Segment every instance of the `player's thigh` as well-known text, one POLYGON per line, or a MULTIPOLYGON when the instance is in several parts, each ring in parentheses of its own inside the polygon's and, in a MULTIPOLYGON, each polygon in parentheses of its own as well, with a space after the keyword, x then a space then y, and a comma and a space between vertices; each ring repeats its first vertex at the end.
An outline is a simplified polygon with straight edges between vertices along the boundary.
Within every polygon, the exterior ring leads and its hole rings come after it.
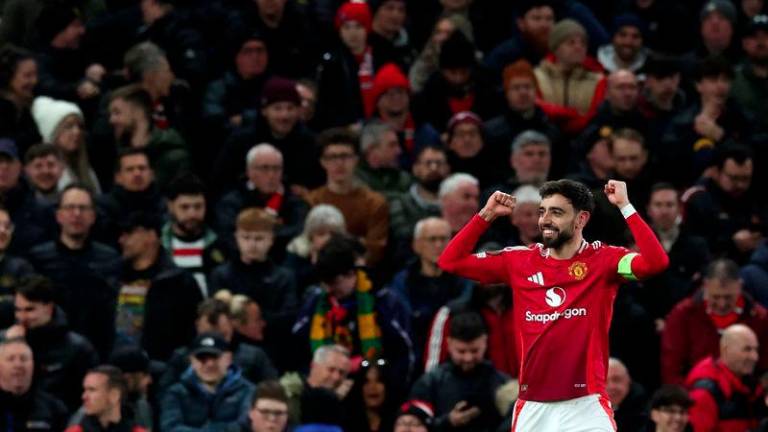
POLYGON ((528 401, 517 400, 514 407, 511 432, 559 431, 556 414, 555 416, 556 408, 552 404, 528 401))
POLYGON ((613 417, 613 411, 608 400, 598 395, 591 395, 587 397, 579 398, 574 404, 569 404, 567 409, 561 411, 561 430, 565 432, 615 432, 617 429, 613 417))

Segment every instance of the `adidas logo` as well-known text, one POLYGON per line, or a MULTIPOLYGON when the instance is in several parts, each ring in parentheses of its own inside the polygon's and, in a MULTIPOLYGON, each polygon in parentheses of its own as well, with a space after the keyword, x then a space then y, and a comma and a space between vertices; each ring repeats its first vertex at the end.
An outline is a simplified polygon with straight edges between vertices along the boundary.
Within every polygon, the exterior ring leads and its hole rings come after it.
POLYGON ((543 276, 541 272, 538 272, 528 277, 527 280, 534 283, 539 285, 544 286, 544 281, 543 276))

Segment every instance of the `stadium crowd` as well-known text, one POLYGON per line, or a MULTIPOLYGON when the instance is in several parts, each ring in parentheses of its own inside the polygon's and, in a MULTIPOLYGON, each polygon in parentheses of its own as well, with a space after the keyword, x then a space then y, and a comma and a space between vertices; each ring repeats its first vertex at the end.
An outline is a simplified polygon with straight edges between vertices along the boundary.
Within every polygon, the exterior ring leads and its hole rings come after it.
POLYGON ((442 271, 436 263, 447 242, 475 215, 495 189, 517 197, 512 216, 491 226, 477 253, 539 242, 539 187, 548 179, 571 178, 592 188, 597 203, 586 229, 586 239, 635 248, 621 213, 609 203, 602 189, 608 178, 627 182, 631 202, 653 228, 670 258, 669 268, 659 276, 622 285, 615 300, 607 390, 619 431, 768 431, 768 193, 768 17, 764 0, 303 0, 0 0, 0 431, 312 432, 509 431, 520 366, 511 287, 482 285, 442 271))

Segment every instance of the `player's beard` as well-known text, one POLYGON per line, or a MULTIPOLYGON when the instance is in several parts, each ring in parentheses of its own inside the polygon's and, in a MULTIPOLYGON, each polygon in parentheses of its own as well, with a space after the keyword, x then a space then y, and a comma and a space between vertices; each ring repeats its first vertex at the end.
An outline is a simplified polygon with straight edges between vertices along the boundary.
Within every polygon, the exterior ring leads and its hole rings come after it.
POLYGON ((562 246, 573 238, 574 232, 573 228, 561 230, 561 229, 553 225, 547 225, 541 227, 542 237, 542 242, 546 248, 560 249, 562 246), (557 236, 548 238, 543 236, 543 232, 545 228, 548 229, 554 229, 557 236))

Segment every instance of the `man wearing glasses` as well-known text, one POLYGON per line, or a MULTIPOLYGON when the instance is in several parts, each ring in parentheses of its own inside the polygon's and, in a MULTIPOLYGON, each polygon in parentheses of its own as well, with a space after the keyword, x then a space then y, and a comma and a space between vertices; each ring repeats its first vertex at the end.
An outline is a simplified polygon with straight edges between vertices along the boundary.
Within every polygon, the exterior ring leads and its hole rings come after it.
POLYGON ((250 432, 285 432, 288 418, 288 400, 284 389, 277 381, 265 381, 258 385, 254 394, 252 406, 249 412, 250 425, 250 429, 243 429, 243 432, 250 430, 250 432))

